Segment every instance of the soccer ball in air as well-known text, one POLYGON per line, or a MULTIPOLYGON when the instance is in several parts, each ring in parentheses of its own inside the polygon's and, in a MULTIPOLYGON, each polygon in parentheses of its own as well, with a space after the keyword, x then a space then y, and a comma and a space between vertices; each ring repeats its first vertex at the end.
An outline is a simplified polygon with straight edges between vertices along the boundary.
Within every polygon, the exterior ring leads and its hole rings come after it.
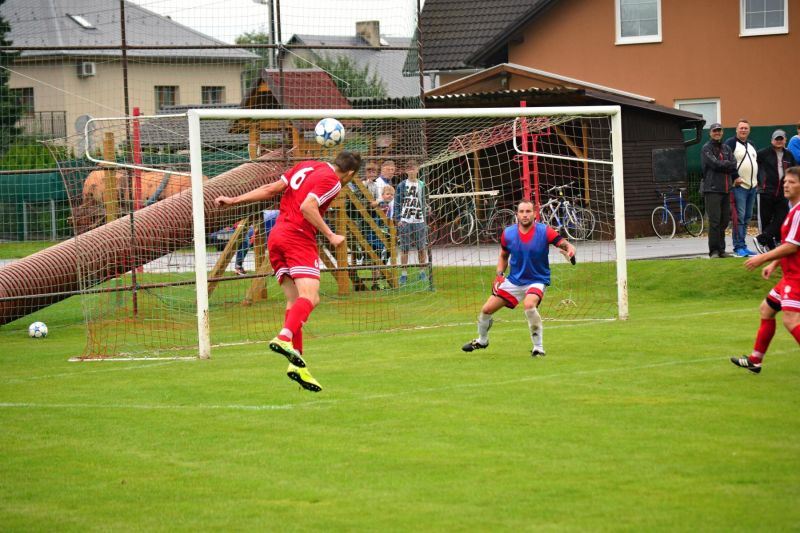
POLYGON ((318 144, 327 147, 332 147, 341 144, 345 137, 345 131, 343 125, 337 120, 333 118, 324 118, 318 122, 315 128, 315 138, 318 144))
POLYGON ((48 327, 42 322, 38 321, 31 324, 28 329, 28 333, 31 338, 43 338, 47 336, 48 332, 48 327))

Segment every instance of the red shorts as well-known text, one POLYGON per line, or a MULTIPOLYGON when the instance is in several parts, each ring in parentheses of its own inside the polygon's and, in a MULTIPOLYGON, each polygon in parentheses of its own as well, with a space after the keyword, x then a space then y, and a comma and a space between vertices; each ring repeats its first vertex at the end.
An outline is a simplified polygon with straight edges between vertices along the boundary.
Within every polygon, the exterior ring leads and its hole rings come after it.
POLYGON ((796 312, 800 312, 800 280, 789 280, 782 278, 779 282, 768 294, 767 299, 779 305, 783 311, 796 312))
POLYGON ((295 236, 280 230, 280 226, 276 226, 270 233, 268 240, 268 252, 270 262, 279 285, 284 275, 289 275, 292 279, 303 278, 320 279, 319 257, 316 242, 311 240, 305 235, 295 236))

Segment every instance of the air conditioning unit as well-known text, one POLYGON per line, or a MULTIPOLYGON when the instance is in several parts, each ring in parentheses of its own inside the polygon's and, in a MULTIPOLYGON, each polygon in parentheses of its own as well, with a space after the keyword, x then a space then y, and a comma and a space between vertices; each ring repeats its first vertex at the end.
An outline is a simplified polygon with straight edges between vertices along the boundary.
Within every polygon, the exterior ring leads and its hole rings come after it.
POLYGON ((78 65, 78 77, 90 77, 96 75, 96 63, 92 62, 80 62, 78 65))

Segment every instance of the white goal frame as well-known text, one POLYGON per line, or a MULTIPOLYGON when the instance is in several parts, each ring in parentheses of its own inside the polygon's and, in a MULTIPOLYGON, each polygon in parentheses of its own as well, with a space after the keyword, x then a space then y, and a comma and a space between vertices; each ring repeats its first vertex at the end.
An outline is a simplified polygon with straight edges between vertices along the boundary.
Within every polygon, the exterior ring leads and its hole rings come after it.
MULTIPOLYGON (((620 106, 566 106, 558 107, 470 108, 430 109, 377 109, 367 110, 343 109, 275 110, 235 109, 192 109, 187 111, 192 188, 195 265, 206 265, 205 215, 203 205, 203 165, 202 156, 201 121, 210 119, 315 120, 330 116, 340 119, 436 119, 480 117, 515 118, 557 115, 606 116, 610 117, 611 133, 611 148, 613 180, 618 318, 624 320, 628 318, 628 302, 623 179, 621 110, 620 106)), ((197 303, 197 321, 200 358, 209 358, 211 350, 209 322, 209 310, 206 268, 195 268, 197 303)), ((538 157, 548 157, 545 153, 538 157)))

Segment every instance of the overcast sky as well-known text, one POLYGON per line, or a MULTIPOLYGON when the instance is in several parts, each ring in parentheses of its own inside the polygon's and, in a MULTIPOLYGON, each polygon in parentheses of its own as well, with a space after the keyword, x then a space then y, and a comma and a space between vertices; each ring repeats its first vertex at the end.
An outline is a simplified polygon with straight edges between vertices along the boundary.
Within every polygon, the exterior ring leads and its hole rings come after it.
MULTIPOLYGON (((337 35, 354 35, 356 20, 379 20, 381 24, 381 34, 391 36, 409 36, 413 35, 417 0, 280 0, 281 19, 282 23, 281 36, 285 42, 294 34, 337 35)), ((246 32, 267 31, 269 18, 269 0, 258 0, 264 4, 249 0, 129 0, 156 13, 167 16, 184 25, 226 42, 233 43, 236 37, 246 32)))

